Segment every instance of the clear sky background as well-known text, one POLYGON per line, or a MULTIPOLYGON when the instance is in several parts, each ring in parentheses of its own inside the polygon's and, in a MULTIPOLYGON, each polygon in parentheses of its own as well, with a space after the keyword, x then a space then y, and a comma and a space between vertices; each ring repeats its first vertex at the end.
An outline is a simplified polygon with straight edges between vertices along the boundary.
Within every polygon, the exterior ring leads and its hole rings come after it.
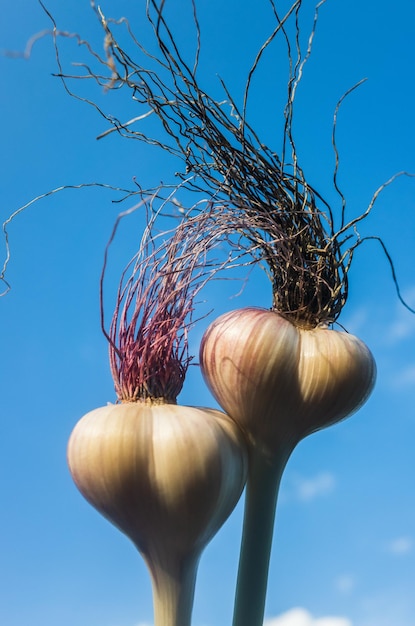
MULTIPOLYGON (((9 226, 11 257, 7 277, 13 289, 0 302, 0 623, 8 626, 146 626, 152 623, 151 590, 146 568, 130 542, 99 515, 80 497, 67 471, 65 449, 71 430, 84 413, 115 399, 104 340, 99 327, 98 283, 105 245, 120 206, 112 203, 118 194, 94 188, 60 193, 29 207, 9 226)), ((368 344, 378 363, 378 380, 373 396, 357 415, 302 442, 291 457, 282 482, 271 562, 265 626, 415 626, 415 318, 398 301, 389 266, 379 246, 371 242, 357 252, 350 276, 350 298, 339 321, 368 344)), ((369 80, 347 99, 339 115, 337 136, 340 158, 339 183, 347 198, 350 217, 364 211, 376 189, 398 170, 415 171, 415 4, 411 1, 328 0, 321 10, 314 50, 298 92, 294 129, 300 160, 309 182, 337 208, 341 205, 332 185, 334 161, 331 138, 333 112, 339 96, 365 76, 369 80)), ((112 134, 98 143, 95 138, 109 126, 92 108, 67 96, 57 77, 53 46, 48 37, 36 44, 29 60, 0 57, 1 77, 0 105, 1 131, 0 222, 33 198, 59 186, 95 182, 131 188, 133 176, 145 187, 172 180, 179 166, 154 149, 112 134)), ((202 34, 201 74, 205 88, 222 99, 217 73, 222 76, 237 101, 255 53, 274 27, 268 0, 197 0, 202 34)), ((231 620, 243 501, 204 553, 199 570, 193 620, 194 626, 228 626, 231 620)), ((384 192, 360 232, 382 236, 394 261, 403 296, 414 307, 415 179, 401 178, 384 192)), ((282 109, 286 86, 286 58, 282 45, 269 48, 256 78, 249 108, 250 119, 265 143, 278 151, 281 145, 282 109)), ((51 26, 36 0, 1 0, 0 49, 22 50, 31 35, 51 26)), ((102 50, 102 34, 87 0, 49 0, 47 4, 61 29, 79 32, 102 50)), ((259 272, 238 299, 232 298, 239 288, 232 283, 215 283, 206 294, 216 313, 247 305, 270 306, 270 289, 259 272)), ((138 215, 122 228, 112 254, 107 305, 119 270, 138 244, 143 223, 138 215)), ((184 51, 191 59, 194 43, 188 0, 165 0, 184 51)), ((102 1, 106 15, 128 16, 138 37, 147 37, 144 25, 144 1, 102 1)), ((138 114, 128 95, 116 98, 80 84, 74 85, 125 121, 138 114)), ((179 402, 215 407, 196 366, 191 368, 179 402)), ((65 63, 82 59, 82 52, 73 41, 62 42, 65 63)), ((191 351, 197 355, 199 340, 209 320, 204 320, 191 333, 191 351)), ((303 33, 309 31, 314 3, 306 1, 303 33)), ((2 239, 0 246, 2 260, 6 252, 2 239)))

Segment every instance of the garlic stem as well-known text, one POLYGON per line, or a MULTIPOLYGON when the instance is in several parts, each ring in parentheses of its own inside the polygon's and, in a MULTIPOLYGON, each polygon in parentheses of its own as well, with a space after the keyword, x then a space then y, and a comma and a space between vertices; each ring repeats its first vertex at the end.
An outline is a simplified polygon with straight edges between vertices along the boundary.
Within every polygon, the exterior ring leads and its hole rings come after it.
POLYGON ((271 459, 257 449, 252 449, 245 495, 245 507, 242 537, 233 620, 233 626, 262 626, 264 615, 269 565, 277 498, 282 474, 290 453, 283 452, 271 459))
POLYGON ((154 621, 155 626, 191 626, 191 618, 197 569, 198 561, 197 556, 184 559, 179 563, 172 567, 164 567, 151 568, 152 585, 153 593, 154 621))

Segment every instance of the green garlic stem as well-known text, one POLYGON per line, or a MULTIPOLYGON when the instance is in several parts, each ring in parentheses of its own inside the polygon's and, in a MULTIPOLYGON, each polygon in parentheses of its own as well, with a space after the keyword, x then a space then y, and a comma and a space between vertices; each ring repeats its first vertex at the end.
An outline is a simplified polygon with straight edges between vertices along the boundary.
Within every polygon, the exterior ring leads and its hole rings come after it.
POLYGON ((233 626, 262 626, 264 615, 269 565, 273 534, 277 499, 281 477, 289 455, 285 454, 281 455, 271 463, 261 452, 253 449, 250 461, 248 478, 246 486, 245 504, 243 529, 237 583, 233 622, 233 626))

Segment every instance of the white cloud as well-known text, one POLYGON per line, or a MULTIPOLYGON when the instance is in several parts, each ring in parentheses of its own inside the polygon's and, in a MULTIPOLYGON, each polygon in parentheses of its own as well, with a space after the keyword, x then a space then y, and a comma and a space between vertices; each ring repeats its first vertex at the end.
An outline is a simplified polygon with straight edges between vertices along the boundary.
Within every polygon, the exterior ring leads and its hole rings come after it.
MULTIPOLYGON (((413 313, 404 307, 402 303, 398 302, 396 312, 397 310, 396 318, 392 322, 388 330, 388 339, 393 343, 401 341, 407 338, 415 333, 415 323, 413 313)), ((409 306, 414 307, 415 305, 415 288, 407 291, 403 296, 405 301, 409 306)))
POLYGON ((373 593, 367 596, 361 598, 359 609, 360 616, 358 626, 414 626, 415 605, 410 580, 404 585, 397 583, 396 585, 378 589, 373 593))
POLYGON ((387 547, 388 552, 394 555, 403 555, 409 553, 413 549, 414 545, 414 541, 410 537, 406 536, 402 536, 395 539, 388 544, 387 547))
POLYGON ((330 616, 317 618, 313 617, 308 611, 302 608, 294 608, 275 618, 268 619, 264 622, 264 626, 352 626, 352 622, 348 618, 330 616))
POLYGON ((356 581, 354 577, 348 574, 345 574, 338 577, 335 581, 335 586, 338 591, 343 594, 347 594, 351 593, 354 589, 356 585, 356 581))
POLYGON ((415 324, 413 319, 409 319, 409 315, 395 320, 391 325, 389 329, 389 339, 393 342, 402 340, 412 335, 415 331, 415 324))
POLYGON ((348 332, 358 336, 360 332, 364 327, 370 318, 370 312, 368 308, 361 308, 354 310, 355 311, 344 318, 346 319, 341 318, 341 323, 348 332))
POLYGON ((307 478, 303 478, 297 477, 294 479, 296 496, 300 500, 304 502, 310 501, 318 497, 327 495, 334 490, 336 482, 334 475, 332 473, 325 471, 327 472, 321 472, 313 477, 307 478))
POLYGON ((397 373, 394 377, 392 383, 393 381, 393 386, 398 388, 415 384, 415 364, 411 364, 397 373))

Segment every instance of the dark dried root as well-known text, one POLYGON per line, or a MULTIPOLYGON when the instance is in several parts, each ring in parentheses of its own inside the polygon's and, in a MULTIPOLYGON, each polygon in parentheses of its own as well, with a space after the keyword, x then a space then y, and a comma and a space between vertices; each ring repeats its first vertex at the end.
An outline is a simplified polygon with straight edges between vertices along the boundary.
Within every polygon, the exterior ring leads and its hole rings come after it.
MULTIPOLYGON (((195 0, 190 0, 193 12, 195 52, 192 62, 186 60, 165 17, 166 0, 146 0, 146 16, 153 33, 156 51, 148 51, 135 36, 127 20, 107 18, 92 0, 91 5, 102 27, 104 36, 104 54, 98 53, 80 36, 59 30, 52 16, 46 11, 53 24, 52 30, 59 76, 69 94, 95 107, 111 126, 98 137, 102 138, 115 131, 123 136, 158 146, 183 161, 183 171, 177 173, 185 188, 211 197, 215 207, 220 207, 226 218, 222 220, 219 210, 214 227, 217 239, 226 239, 233 247, 252 255, 253 262, 267 263, 273 294, 272 307, 299 325, 314 326, 333 323, 338 317, 348 297, 348 273, 355 249, 364 241, 357 232, 357 226, 370 212, 379 193, 389 181, 376 192, 367 210, 350 221, 346 220, 346 200, 338 185, 337 176, 339 161, 335 135, 338 111, 344 99, 364 81, 360 81, 341 97, 335 110, 332 141, 335 154, 334 186, 341 199, 340 225, 336 225, 331 207, 308 183, 299 162, 293 134, 293 107, 298 86, 311 53, 320 9, 326 0, 317 3, 309 36, 304 47, 300 30, 302 0, 295 0, 284 16, 279 16, 274 1, 270 2, 274 27, 257 54, 247 78, 240 108, 224 84, 225 101, 218 101, 205 92, 199 81, 200 33, 195 0), (247 111, 253 77, 265 53, 278 35, 286 42, 289 73, 282 145, 279 155, 262 143, 248 119, 247 111), (92 81, 108 90, 128 90, 139 108, 137 116, 125 122, 105 113, 98 105, 75 94, 69 87, 70 80, 92 81), (57 44, 60 37, 72 37, 87 51, 90 63, 77 64, 79 74, 64 73, 57 44), (160 133, 152 137, 138 125, 152 115, 160 122, 160 133), (136 52, 135 59, 120 41, 127 35, 136 52)), ((168 313, 161 313, 155 331, 171 323, 168 313)), ((174 351, 170 345, 165 351, 174 351)))

